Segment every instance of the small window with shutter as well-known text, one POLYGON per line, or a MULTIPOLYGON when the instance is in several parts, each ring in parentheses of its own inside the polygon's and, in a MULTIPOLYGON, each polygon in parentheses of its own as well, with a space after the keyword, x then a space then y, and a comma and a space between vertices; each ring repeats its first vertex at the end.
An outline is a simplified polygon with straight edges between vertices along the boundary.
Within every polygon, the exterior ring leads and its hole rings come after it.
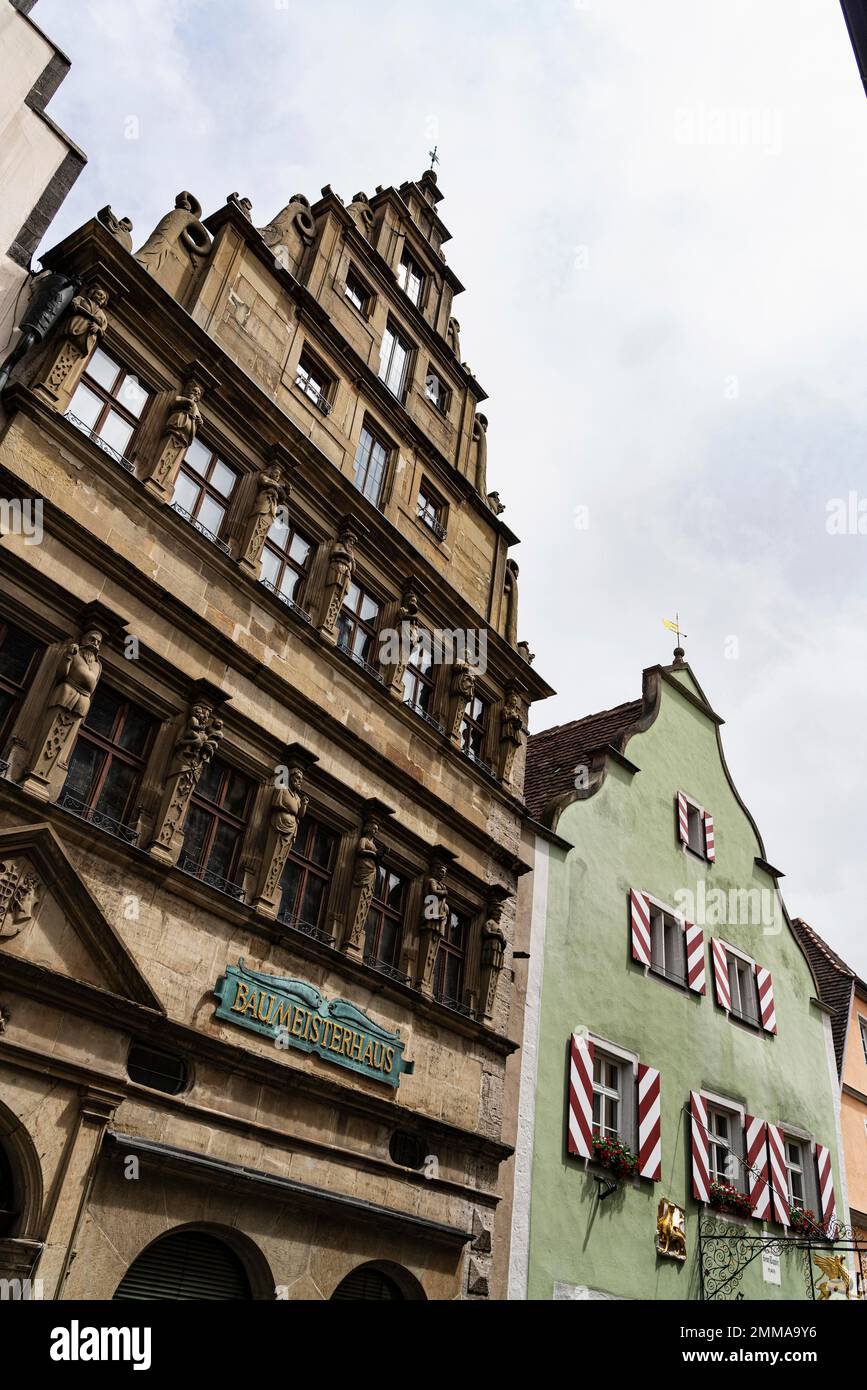
POLYGON ((706 809, 680 789, 676 796, 677 822, 677 835, 683 847, 708 862, 715 861, 715 838, 713 817, 706 809))

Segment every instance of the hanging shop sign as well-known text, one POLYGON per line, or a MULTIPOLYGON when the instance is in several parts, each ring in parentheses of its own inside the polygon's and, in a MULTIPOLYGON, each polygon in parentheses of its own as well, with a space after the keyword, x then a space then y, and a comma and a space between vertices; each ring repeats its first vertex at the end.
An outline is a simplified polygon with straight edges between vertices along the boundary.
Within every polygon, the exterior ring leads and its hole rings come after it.
POLYGON ((248 969, 240 959, 237 966, 229 966, 213 990, 218 1000, 215 1016, 273 1039, 277 1048, 295 1048, 306 1053, 315 1053, 325 1060, 397 1088, 402 1073, 413 1073, 414 1063, 403 1058, 404 1046, 397 1031, 391 1033, 350 1002, 342 999, 327 1000, 315 986, 297 979, 265 974, 248 969))

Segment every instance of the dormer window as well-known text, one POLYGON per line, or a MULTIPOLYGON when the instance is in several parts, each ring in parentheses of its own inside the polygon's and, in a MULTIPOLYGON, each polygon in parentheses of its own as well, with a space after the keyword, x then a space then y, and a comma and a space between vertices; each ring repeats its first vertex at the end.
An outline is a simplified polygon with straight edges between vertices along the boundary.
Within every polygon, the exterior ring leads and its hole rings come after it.
POLYGON ((424 281, 424 274, 419 266, 407 251, 403 253, 398 270, 398 282, 401 288, 407 296, 416 306, 420 306, 424 281))

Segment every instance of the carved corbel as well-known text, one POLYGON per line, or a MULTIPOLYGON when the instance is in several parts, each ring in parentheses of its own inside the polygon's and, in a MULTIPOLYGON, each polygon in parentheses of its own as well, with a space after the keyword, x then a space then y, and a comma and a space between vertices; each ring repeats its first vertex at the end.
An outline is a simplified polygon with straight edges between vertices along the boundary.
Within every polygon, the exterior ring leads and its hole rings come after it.
POLYGON ((511 896, 508 890, 500 886, 494 886, 489 894, 481 936, 480 967, 480 994, 484 1018, 490 1018, 493 1013, 498 981, 505 961, 506 937, 500 925, 504 907, 511 896))
POLYGON ((121 639, 126 626, 125 621, 98 602, 86 606, 80 615, 77 638, 64 644, 59 652, 54 681, 46 700, 39 739, 35 744, 36 751, 20 784, 23 790, 44 801, 59 793, 68 755, 82 722, 88 714, 94 694, 102 673, 101 651, 104 641, 121 639))
POLYGON ((507 786, 511 785, 515 758, 523 742, 526 731, 521 696, 522 687, 510 683, 506 688, 500 720, 498 777, 507 786))
POLYGON ((206 681, 197 681, 193 687, 188 712, 179 728, 165 776, 162 798, 149 851, 154 857, 171 864, 176 863, 183 843, 183 831, 190 800, 205 767, 215 755, 223 738, 223 721, 217 715, 229 697, 206 681))
POLYGON ((467 705, 474 697, 476 677, 475 669, 466 662, 460 661, 455 663, 451 675, 448 706, 447 729, 449 737, 453 743, 459 743, 461 724, 467 705))
POLYGON ((359 958, 363 955, 365 925, 375 890, 380 849, 377 838, 383 822, 394 813, 390 807, 375 799, 366 801, 363 809, 362 824, 356 844, 349 909, 342 948, 347 956, 359 958))
POLYGON ((195 438, 202 423, 200 404, 207 390, 213 391, 217 385, 216 379, 201 364, 191 363, 187 365, 182 388, 169 402, 161 436, 150 467, 144 467, 143 475, 146 488, 164 502, 169 500, 173 493, 179 467, 186 451, 195 438))
POLYGON ((447 877, 449 865, 455 858, 454 854, 440 845, 432 850, 427 877, 423 881, 422 909, 419 927, 419 947, 416 965, 416 985, 426 997, 432 997, 435 968, 440 943, 447 932, 449 916, 447 877))
POLYGON ((347 514, 339 520, 337 535, 331 547, 326 578, 321 601, 318 628, 321 638, 334 646, 337 640, 336 627, 338 615, 349 590, 355 565, 355 545, 359 539, 360 529, 354 518, 347 514))
POLYGON ((270 446, 267 452, 265 465, 257 476, 255 497, 249 514, 242 529, 240 540, 240 567, 255 580, 259 578, 261 552, 268 533, 278 516, 279 509, 285 505, 290 493, 290 475, 295 466, 295 461, 282 444, 276 443, 270 446))
POLYGON ((285 866, 307 808, 308 798, 303 790, 305 774, 319 760, 297 743, 286 749, 285 762, 275 767, 263 856, 253 905, 261 912, 270 917, 276 917, 280 906, 281 892, 280 884, 285 866))

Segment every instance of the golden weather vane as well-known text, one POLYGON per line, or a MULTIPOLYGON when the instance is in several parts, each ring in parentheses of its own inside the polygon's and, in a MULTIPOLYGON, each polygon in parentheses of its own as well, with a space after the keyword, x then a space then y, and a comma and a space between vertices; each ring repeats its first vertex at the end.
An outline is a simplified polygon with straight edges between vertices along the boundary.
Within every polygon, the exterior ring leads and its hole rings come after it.
POLYGON ((688 636, 681 629, 679 622, 679 613, 676 613, 675 620, 663 619, 663 625, 666 629, 675 633, 677 637, 678 651, 683 652, 682 641, 688 636))

